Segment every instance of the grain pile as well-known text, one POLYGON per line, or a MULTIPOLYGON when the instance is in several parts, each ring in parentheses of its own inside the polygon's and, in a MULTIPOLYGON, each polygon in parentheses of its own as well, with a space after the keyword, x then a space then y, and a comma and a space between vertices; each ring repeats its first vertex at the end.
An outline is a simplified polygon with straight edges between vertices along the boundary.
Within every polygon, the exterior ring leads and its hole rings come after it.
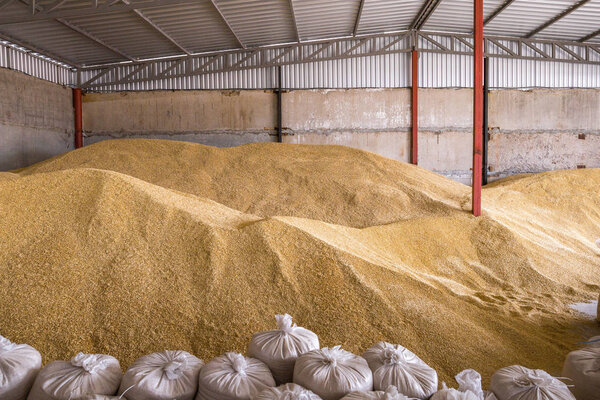
POLYGON ((469 216, 470 188, 420 168, 344 147, 258 144, 222 149, 181 142, 134 140, 115 140, 89 146, 19 171, 18 178, 0 179, 0 334, 35 346, 47 360, 67 359, 78 351, 110 353, 125 367, 141 355, 166 349, 183 349, 207 360, 226 351, 244 351, 253 332, 273 328, 273 314, 288 312, 301 325, 317 333, 323 346, 341 345, 358 353, 381 340, 402 344, 415 352, 447 381, 461 369, 474 368, 487 376, 500 367, 517 363, 559 374, 564 357, 578 340, 600 332, 594 322, 587 321, 568 308, 569 303, 594 298, 600 288, 600 249, 593 244, 600 232, 600 170, 557 171, 500 182, 484 189, 484 217, 469 216))

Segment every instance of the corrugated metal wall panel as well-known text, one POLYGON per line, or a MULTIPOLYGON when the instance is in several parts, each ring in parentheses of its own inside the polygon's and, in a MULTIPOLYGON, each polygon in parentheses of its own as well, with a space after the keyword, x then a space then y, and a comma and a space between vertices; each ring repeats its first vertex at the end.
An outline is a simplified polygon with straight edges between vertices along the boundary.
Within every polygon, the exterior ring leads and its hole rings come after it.
POLYGON ((74 85, 76 82, 76 73, 68 66, 56 62, 48 58, 10 44, 6 42, 0 42, 0 67, 16 70, 38 78, 42 79, 62 85, 74 85))
MULTIPOLYGON (((353 58, 344 60, 334 60, 292 65, 283 66, 284 88, 293 89, 332 88, 389 88, 408 87, 410 83, 410 53, 394 54, 353 58)), ((530 88, 539 87, 562 88, 600 88, 600 65, 499 58, 490 58, 490 86, 494 88, 530 88)), ((113 84, 95 88, 95 91, 219 89, 272 89, 277 87, 277 68, 260 68, 237 71, 198 75, 193 77, 169 78, 125 84, 113 84)), ((471 87, 472 77, 472 61, 471 56, 421 52, 420 63, 419 86, 429 88, 458 87, 471 87)), ((11 68, 39 78, 63 85, 76 85, 76 73, 67 66, 5 42, 0 42, 0 67, 11 68)), ((117 79, 121 79, 134 70, 134 66, 123 66, 118 71, 117 79)), ((156 61, 156 67, 161 71, 174 61, 156 61)), ((81 79, 83 83, 94 75, 95 71, 83 71, 81 79)), ((195 68, 203 64, 209 58, 199 58, 194 61, 195 68)), ((317 49, 316 45, 305 50, 308 54, 317 49)), ((230 63, 235 63, 237 55, 230 55, 230 63)), ((594 54, 595 60, 600 61, 600 54, 594 54)), ((276 55, 277 49, 273 49, 271 56, 276 55)), ((351 46, 351 42, 340 45, 351 46)), ((107 82, 101 78, 98 83, 107 82)))
MULTIPOLYGON (((293 89, 316 88, 357 88, 408 87, 410 79, 410 58, 404 53, 381 56, 362 57, 344 60, 335 60, 283 66, 283 87, 293 89)), ((155 81, 102 86, 94 88, 95 91, 147 90, 208 89, 272 89, 277 87, 277 69, 273 67, 200 75, 192 77, 166 78, 155 81)), ((85 71, 82 75, 82 82, 90 79, 97 71, 85 71)), ((134 69, 129 67, 122 69, 121 78, 134 69)), ((102 83, 102 77, 95 83, 102 83)), ((161 70, 166 65, 160 65, 161 70)), ((206 61, 201 59, 200 64, 206 61)))
MULTIPOLYGON (((336 60, 283 66, 284 87, 290 89, 337 88, 387 88, 410 87, 410 53, 400 53, 390 55, 363 57, 344 60, 336 60)), ((561 88, 600 88, 600 66, 596 65, 500 58, 490 58, 490 86, 494 88, 533 88, 538 87, 561 88)), ((205 89, 272 89, 277 87, 276 68, 263 68, 229 72, 225 72, 180 78, 165 78, 157 81, 95 87, 94 91, 205 89)), ((419 87, 434 88, 455 87, 459 88, 472 87, 472 57, 465 55, 456 55, 421 52, 420 56, 419 87)), ((83 82, 93 76, 90 70, 81 75, 83 82)), ((124 69, 121 77, 132 71, 130 67, 124 69)))

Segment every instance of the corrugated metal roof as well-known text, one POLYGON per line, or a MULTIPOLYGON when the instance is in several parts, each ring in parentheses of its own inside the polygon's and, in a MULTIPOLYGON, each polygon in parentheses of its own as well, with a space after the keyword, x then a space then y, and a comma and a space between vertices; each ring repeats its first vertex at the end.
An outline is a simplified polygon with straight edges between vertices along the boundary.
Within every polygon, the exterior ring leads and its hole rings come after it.
POLYGON ((295 14, 301 38, 305 40, 332 37, 350 36, 353 32, 361 0, 334 0, 327 2, 320 0, 293 0, 295 14))
MULTIPOLYGON (((459 32, 471 32, 473 28, 473 0, 453 0, 451 1, 442 1, 423 28, 425 30, 459 32)), ((503 4, 505 0, 484 0, 484 19, 490 15, 499 7, 503 4)))
MULTIPOLYGON (((306 0, 96 0, 67 0, 63 3, 55 0, 37 0, 37 11, 33 15, 28 0, 2 0, 0 4, 0 36, 10 37, 75 65, 105 64, 129 59, 166 57, 185 53, 193 53, 294 42, 298 40, 310 40, 404 30, 409 29, 418 14, 430 0, 306 0), (363 4, 358 30, 354 32, 361 3, 363 4)), ((582 0, 515 0, 484 27, 486 35, 525 36, 582 0)), ((564 40, 579 40, 600 29, 600 0, 589 0, 581 7, 537 33, 534 37, 564 40)), ((421 29, 430 31, 471 32, 473 0, 441 0, 421 29)), ((507 0, 484 0, 484 16, 488 17, 507 0)), ((589 40, 593 43, 600 43, 599 35, 589 40)))
POLYGON ((197 4, 187 5, 177 5, 154 8, 143 9, 143 13, 170 35, 185 48, 192 52, 201 52, 237 48, 238 44, 235 37, 223 22, 215 8, 210 4, 206 2, 198 2, 197 4))
MULTIPOLYGON (((580 8, 551 25, 539 33, 537 37, 549 39, 559 37, 569 40, 578 40, 595 31, 600 29, 600 0, 592 0, 580 8)), ((588 41, 594 43, 600 43, 600 34, 588 41)))
POLYGON ((360 26, 358 32, 359 34, 369 33, 384 32, 408 29, 411 23, 425 2, 425 0, 410 0, 406 1, 390 0, 365 0, 362 13, 360 26))
POLYGON ((111 51, 54 20, 42 20, 23 24, 5 25, 0 26, 0 33, 4 33, 18 39, 26 44, 31 44, 46 51, 48 55, 56 55, 67 60, 74 60, 76 64, 93 64, 105 62, 114 62, 126 60, 125 58, 111 51))
MULTIPOLYGON (((486 26, 485 32, 489 34, 499 35, 520 36, 524 36, 563 11, 574 5, 579 0, 515 0, 512 4, 486 26)), ((562 36, 557 37, 562 39, 562 36)))
POLYGON ((135 58, 148 58, 181 54, 183 53, 167 39, 145 22, 137 15, 131 12, 121 12, 102 15, 69 18, 69 22, 83 29, 98 38, 125 53, 135 58))
POLYGON ((292 18, 291 9, 287 0, 214 0, 235 33, 245 46, 256 46, 270 44, 290 42, 297 40, 292 18))

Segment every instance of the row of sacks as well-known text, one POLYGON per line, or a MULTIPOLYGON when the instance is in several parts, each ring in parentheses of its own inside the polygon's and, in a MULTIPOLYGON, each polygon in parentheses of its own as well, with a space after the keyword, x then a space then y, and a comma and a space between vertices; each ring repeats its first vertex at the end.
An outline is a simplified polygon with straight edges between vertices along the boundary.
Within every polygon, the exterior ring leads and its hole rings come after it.
POLYGON ((54 361, 41 369, 41 356, 31 346, 14 344, 5 339, 0 340, 0 400, 103 400, 116 399, 139 400, 236 400, 300 399, 307 400, 370 399, 495 400, 574 399, 566 385, 543 371, 514 366, 501 369, 492 376, 490 392, 481 390, 481 376, 473 370, 466 370, 457 375, 458 389, 449 389, 444 385, 438 392, 438 380, 436 372, 410 351, 402 346, 381 342, 368 349, 361 357, 337 347, 320 349, 318 338, 313 332, 293 325, 290 315, 277 315, 278 330, 254 334, 250 343, 247 357, 237 353, 227 353, 212 360, 205 365, 200 359, 184 351, 166 351, 141 357, 123 374, 118 361, 111 356, 95 354, 79 354, 69 361, 54 361))

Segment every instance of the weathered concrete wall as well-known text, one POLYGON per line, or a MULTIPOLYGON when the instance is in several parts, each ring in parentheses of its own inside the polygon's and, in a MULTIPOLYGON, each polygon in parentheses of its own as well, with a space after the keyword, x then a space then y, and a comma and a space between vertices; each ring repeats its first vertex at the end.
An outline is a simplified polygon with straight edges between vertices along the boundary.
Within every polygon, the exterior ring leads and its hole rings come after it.
MULTIPOLYGON (((347 145, 378 153, 391 158, 406 162, 410 162, 411 89, 350 89, 338 90, 293 91, 285 94, 283 104, 285 133, 284 142, 347 145)), ((471 118, 472 108, 471 91, 466 89, 421 89, 419 93, 419 165, 444 174, 465 183, 470 183, 470 173, 472 141, 471 118)))
MULTIPOLYGON (((229 146, 258 141, 275 141, 276 97, 272 91, 165 91, 140 93, 93 94, 84 96, 84 127, 87 143, 118 137, 150 137, 193 141, 210 145, 229 146)), ((491 92, 489 115, 492 132, 489 144, 490 179, 521 173, 563 168, 588 167, 600 167, 600 90, 541 89, 528 91, 514 90, 500 90, 491 92)), ((291 91, 283 94, 283 141, 292 143, 347 145, 371 151, 402 161, 410 161, 410 89, 350 89, 346 90, 315 90, 291 91)), ((419 165, 470 185, 472 157, 472 91, 468 89, 419 89, 419 165)))
POLYGON ((581 167, 592 168, 600 167, 600 90, 590 89, 537 89, 524 91, 516 90, 505 90, 495 91, 490 94, 489 123, 491 134, 489 145, 489 162, 491 176, 498 178, 520 173, 581 167))
POLYGON ((191 141, 214 146, 233 146, 250 142, 275 141, 276 109, 276 96, 270 91, 157 91, 153 92, 129 92, 105 94, 86 94, 83 99, 83 124, 86 137, 84 142, 88 144, 107 139, 127 137, 146 137, 191 141))
POLYGON ((48 158, 69 150, 73 148, 73 128, 74 121, 71 89, 67 88, 11 70, 0 68, 0 170, 9 170, 23 167, 48 158))
POLYGON ((335 144, 355 147, 378 153, 391 158, 408 162, 410 158, 410 138, 409 131, 411 114, 410 103, 410 91, 405 89, 396 90, 382 89, 350 89, 346 90, 324 90, 292 91, 283 94, 282 108, 284 132, 283 142, 313 144, 335 144))

